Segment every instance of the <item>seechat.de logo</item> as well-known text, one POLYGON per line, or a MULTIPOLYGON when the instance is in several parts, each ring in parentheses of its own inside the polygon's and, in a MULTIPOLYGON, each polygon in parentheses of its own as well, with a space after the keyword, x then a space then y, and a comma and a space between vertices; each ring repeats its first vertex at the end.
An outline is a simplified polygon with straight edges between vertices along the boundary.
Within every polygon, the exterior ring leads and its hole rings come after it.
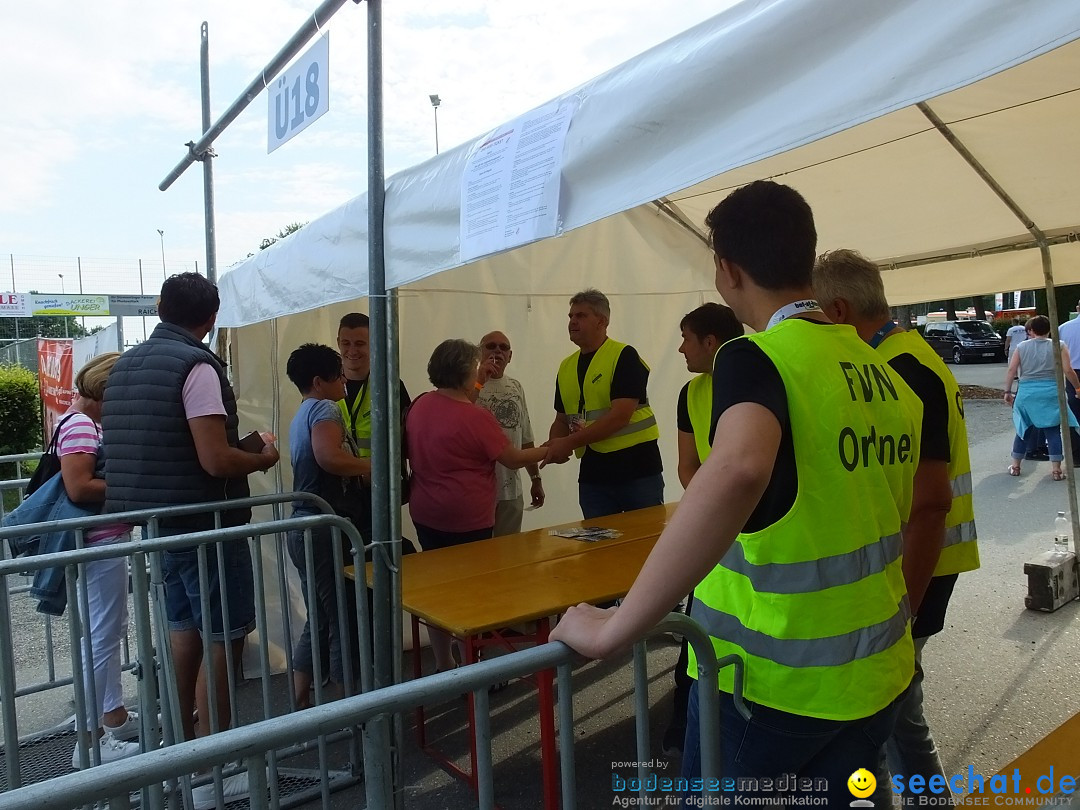
POLYGON ((861 768, 851 774, 847 782, 848 790, 856 799, 850 803, 850 807, 874 807, 874 803, 866 798, 873 794, 876 788, 876 777, 866 768, 861 768))

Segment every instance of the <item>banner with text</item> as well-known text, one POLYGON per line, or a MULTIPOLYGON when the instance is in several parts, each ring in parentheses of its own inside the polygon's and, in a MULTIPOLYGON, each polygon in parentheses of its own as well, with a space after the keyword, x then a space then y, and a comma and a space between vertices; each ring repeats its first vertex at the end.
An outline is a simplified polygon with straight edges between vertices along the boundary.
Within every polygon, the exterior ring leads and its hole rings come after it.
POLYGON ((73 341, 69 339, 50 339, 38 338, 38 362, 40 395, 43 408, 43 426, 44 448, 48 446, 57 423, 73 402, 74 396, 73 353, 73 341))

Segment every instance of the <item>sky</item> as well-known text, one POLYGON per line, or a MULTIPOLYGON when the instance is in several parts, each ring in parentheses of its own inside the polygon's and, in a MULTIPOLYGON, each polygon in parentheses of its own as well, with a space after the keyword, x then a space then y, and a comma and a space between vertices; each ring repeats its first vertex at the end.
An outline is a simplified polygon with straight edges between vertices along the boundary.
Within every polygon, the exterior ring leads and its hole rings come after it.
MULTIPOLYGON (((5 165, 0 184, 0 260, 15 265, 18 291, 61 292, 60 272, 79 255, 87 268, 108 258, 116 268, 131 268, 137 258, 178 270, 184 261, 205 267, 201 165, 195 163, 164 193, 157 187, 200 135, 199 54, 201 23, 209 22, 211 117, 221 115, 319 5, 318 0, 101 0, 83 4, 38 0, 33 3, 5 3, 0 18, 4 39, 0 68, 7 79, 0 133, 5 165)), ((452 4, 403 0, 383 4, 384 133, 386 177, 434 155, 435 115, 428 95, 439 94, 438 133, 440 150, 471 140, 735 4, 726 0, 550 0, 541 4, 507 0, 460 0, 452 4)), ((267 94, 262 92, 216 142, 214 167, 218 265, 221 273, 288 223, 308 221, 366 191, 367 5, 347 2, 324 27, 330 38, 330 112, 272 154, 266 152, 267 94)), ((105 275, 87 282, 116 289, 85 289, 86 293, 132 292, 131 280, 105 275)), ((0 291, 12 287, 11 268, 0 267, 0 291)), ((65 291, 74 292, 70 270, 65 291)))

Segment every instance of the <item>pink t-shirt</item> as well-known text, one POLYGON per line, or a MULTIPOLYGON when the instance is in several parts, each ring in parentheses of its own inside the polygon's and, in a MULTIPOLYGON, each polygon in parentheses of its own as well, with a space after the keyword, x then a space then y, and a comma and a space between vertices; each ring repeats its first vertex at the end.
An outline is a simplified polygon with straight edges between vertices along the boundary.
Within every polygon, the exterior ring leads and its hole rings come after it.
POLYGON ((435 391, 418 398, 409 409, 406 427, 409 459, 413 474, 409 506, 414 522, 440 531, 463 532, 494 526, 496 494, 495 460, 510 443, 499 425, 489 412, 474 404, 451 399, 435 391))
MULTIPOLYGON (((80 453, 97 456, 101 443, 101 429, 89 416, 77 411, 69 411, 58 433, 57 444, 57 453, 59 457, 80 453)), ((86 532, 84 539, 85 545, 112 541, 127 533, 131 527, 126 524, 120 523, 97 527, 86 532)))
POLYGON ((222 397, 220 377, 214 367, 207 363, 199 363, 190 370, 182 390, 182 399, 187 419, 210 415, 226 415, 222 397))

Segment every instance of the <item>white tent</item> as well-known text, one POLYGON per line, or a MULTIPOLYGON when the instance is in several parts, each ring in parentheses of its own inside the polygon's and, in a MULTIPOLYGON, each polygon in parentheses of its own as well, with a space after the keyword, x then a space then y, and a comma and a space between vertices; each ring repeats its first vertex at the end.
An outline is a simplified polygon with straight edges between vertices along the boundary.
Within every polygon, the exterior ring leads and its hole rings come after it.
MULTIPOLYGON (((687 376, 676 351, 680 315, 716 295, 711 286, 711 262, 701 225, 705 213, 731 189, 755 178, 774 177, 802 191, 816 213, 820 248, 852 247, 893 268, 884 274, 893 305, 1043 285, 1036 234, 1046 235, 1058 282, 1080 282, 1080 137, 1080 3, 1070 0, 748 0, 559 98, 577 102, 564 153, 559 237, 462 265, 459 256, 460 185, 467 158, 481 137, 387 180, 385 231, 387 286, 400 288, 402 375, 413 391, 425 389, 423 368, 432 347, 447 336, 472 338, 497 327, 509 332, 516 350, 510 373, 525 383, 538 439, 546 438, 558 360, 572 350, 563 330, 567 297, 585 286, 598 286, 613 298, 612 336, 636 345, 654 368, 649 391, 660 420, 670 499, 679 493, 674 477, 674 400, 687 376), (1014 202, 1011 208, 954 145, 954 138, 1014 202)), ((223 275, 219 324, 235 328, 233 355, 244 420, 284 430, 298 397, 278 385, 288 351, 308 339, 332 343, 337 318, 367 294, 367 197, 363 194, 223 275)), ((531 518, 534 526, 577 516, 572 470, 553 470, 553 504, 531 518)))

